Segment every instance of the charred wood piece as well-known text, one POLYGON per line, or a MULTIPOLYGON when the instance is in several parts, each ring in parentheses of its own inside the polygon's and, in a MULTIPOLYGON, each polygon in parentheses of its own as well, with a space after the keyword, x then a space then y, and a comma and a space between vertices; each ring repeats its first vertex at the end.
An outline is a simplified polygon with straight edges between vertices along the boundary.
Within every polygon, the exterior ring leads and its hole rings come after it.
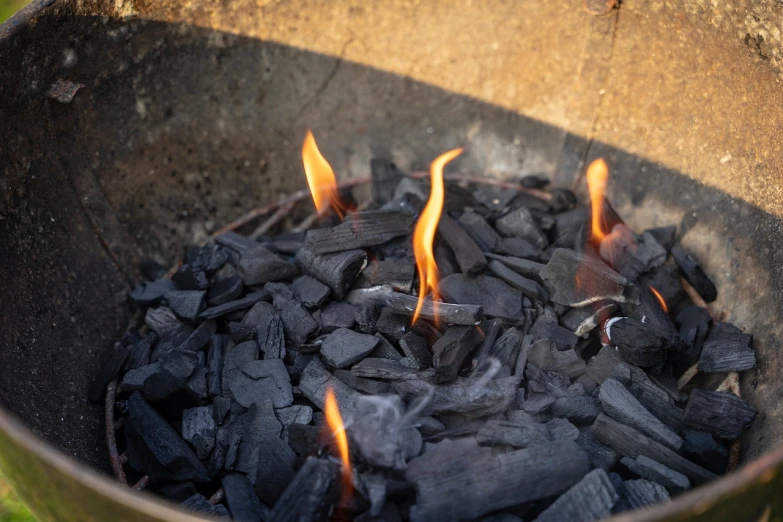
POLYGON ((298 522, 306 520, 326 520, 338 499, 339 489, 339 467, 335 464, 326 460, 313 457, 309 457, 305 462, 278 500, 269 516, 269 520, 284 522, 298 522))
POLYGON ((458 223, 447 215, 443 214, 439 220, 438 229, 438 234, 449 246, 453 252, 462 273, 468 275, 475 275, 484 270, 487 266, 487 261, 481 249, 476 243, 458 223))
POLYGON ((537 282, 542 283, 541 274, 546 265, 542 263, 519 257, 501 255, 489 253, 485 256, 494 261, 498 261, 515 272, 526 278, 532 279, 537 282))
POLYGON ((309 230, 305 239, 305 246, 316 255, 320 255, 373 246, 385 243, 397 237, 407 235, 412 232, 413 216, 406 212, 379 210, 375 211, 364 211, 348 215, 341 224, 331 228, 309 230))
POLYGON ((242 252, 237 268, 237 273, 242 279, 245 285, 256 285, 289 279, 296 275, 298 271, 296 266, 286 261, 276 254, 259 244, 242 252))
POLYGON ((742 432, 755 418, 757 411, 742 399, 730 393, 724 392, 714 392, 697 389, 692 391, 685 409, 685 424, 698 430, 705 431, 725 440, 736 440, 742 432))
POLYGON ((559 350, 552 339, 541 339, 530 346, 527 350, 527 358, 528 362, 544 371, 553 371, 562 373, 566 375, 570 378, 574 379, 585 373, 586 365, 583 359, 572 349, 563 351, 559 350))
POLYGON ((424 379, 434 379, 435 372, 433 370, 421 371, 393 360, 384 358, 368 358, 364 359, 352 367, 350 371, 354 376, 373 379, 379 379, 395 381, 403 380, 424 379))
POLYGON ((516 272, 497 260, 492 260, 489 264, 490 271, 496 276, 521 292, 525 296, 534 301, 546 303, 549 299, 547 291, 540 285, 536 282, 520 275, 516 272))
POLYGON ((435 385, 422 380, 411 380, 400 382, 395 385, 396 392, 406 401, 410 402, 432 393, 431 399, 424 409, 421 415, 436 414, 450 412, 462 413, 475 412, 487 415, 503 412, 507 409, 514 399, 519 385, 519 380, 513 377, 498 379, 494 379, 484 385, 476 386, 473 381, 459 378, 448 384, 435 385))
POLYGON ((439 289, 445 301, 458 304, 481 306, 486 316, 515 321, 520 318, 522 311, 522 296, 520 292, 499 279, 485 275, 480 275, 469 278, 462 274, 454 274, 441 280, 439 289))
POLYGON ((474 212, 471 208, 467 208, 457 220, 460 225, 484 252, 488 252, 500 241, 501 237, 489 223, 480 215, 474 212))
POLYGON ((346 368, 353 365, 363 359, 377 346, 379 339, 369 334, 362 334, 346 328, 341 328, 328 335, 321 346, 321 353, 325 361, 331 366, 338 369, 346 368))
MULTIPOLYGON (((330 333, 340 328, 352 328, 356 322, 355 318, 360 308, 345 302, 339 301, 332 301, 323 308, 320 315, 321 333, 330 333)), ((370 333, 365 330, 364 333, 370 333)))
POLYGON ((561 522, 565 521, 580 522, 590 522, 602 519, 612 515, 612 509, 619 498, 618 494, 607 473, 602 469, 595 469, 584 476, 581 480, 562 495, 536 518, 536 522, 561 522))
POLYGON ((721 323, 714 326, 709 330, 700 355, 698 366, 699 370, 707 373, 737 371, 747 370, 756 366, 756 358, 752 343, 752 336, 743 333, 733 325, 726 323, 721 323))
POLYGON ((332 254, 316 255, 312 250, 305 246, 297 252, 296 261, 303 273, 311 276, 323 283, 331 289, 335 299, 341 300, 353 284, 366 262, 366 253, 362 250, 348 250, 332 254))
POLYGON ((329 298, 330 290, 328 287, 309 275, 304 275, 295 279, 289 287, 295 296, 305 307, 310 309, 319 307, 329 298))
MULTIPOLYGON (((437 321, 443 324, 466 325, 478 325, 484 317, 482 308, 478 305, 445 303, 435 302, 426 298, 420 312, 420 318, 428 320, 437 321)), ((413 316, 418 301, 417 297, 395 292, 388 296, 385 301, 388 308, 397 315, 413 316)))
POLYGON ((405 292, 410 292, 411 290, 415 273, 415 265, 403 260, 372 260, 362 271, 359 283, 366 281, 367 286, 373 286, 388 285, 398 291, 405 292))
POLYGON ((666 489, 658 483, 642 479, 637 480, 624 481, 621 489, 622 499, 630 509, 637 509, 655 505, 669 500, 670 496, 666 489))
POLYGON ((370 160, 371 176, 371 193, 372 201, 378 205, 384 205, 393 199, 395 190, 400 181, 404 178, 404 174, 394 163, 387 159, 381 158, 374 158, 370 160))
POLYGON ((299 383, 299 387, 304 395, 314 404, 319 408, 323 410, 325 403, 326 394, 328 389, 332 389, 335 395, 339 410, 343 416, 352 415, 355 410, 355 403, 360 394, 351 388, 328 371, 320 361, 316 358, 311 361, 303 372, 299 383))
POLYGON ((453 380, 467 355, 485 338, 483 332, 475 326, 456 325, 448 328, 442 337, 432 346, 433 360, 433 365, 435 369, 435 382, 442 383, 453 380))
POLYGON ((686 476, 669 468, 658 462, 642 455, 634 459, 623 457, 620 462, 632 472, 647 480, 655 482, 665 487, 672 493, 678 493, 692 488, 690 482, 686 476))
POLYGON ((249 308, 259 301, 267 301, 271 300, 271 294, 265 290, 259 290, 251 293, 240 299, 231 301, 215 306, 208 308, 198 316, 203 319, 214 319, 231 313, 240 310, 249 308))
POLYGON ((535 246, 540 249, 546 248, 548 244, 546 237, 538 226, 529 210, 521 207, 510 212, 496 221, 496 228, 503 236, 510 237, 515 237, 527 240, 535 246))
POLYGON ((680 247, 676 246, 671 248, 671 253, 685 278, 694 288, 701 297, 708 303, 714 301, 717 297, 717 290, 714 284, 706 274, 693 256, 680 247))
POLYGON ((433 362, 433 358, 429 348, 425 339, 415 332, 409 331, 400 339, 399 344, 407 359, 415 363, 415 368, 419 370, 431 367, 433 362))

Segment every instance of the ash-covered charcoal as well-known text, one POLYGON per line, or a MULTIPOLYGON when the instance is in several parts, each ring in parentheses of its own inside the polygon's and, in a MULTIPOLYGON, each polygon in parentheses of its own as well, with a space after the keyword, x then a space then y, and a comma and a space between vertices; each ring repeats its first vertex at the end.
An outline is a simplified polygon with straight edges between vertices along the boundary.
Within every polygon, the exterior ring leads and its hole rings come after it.
MULTIPOLYGON (((478 325, 484 317, 482 307, 477 305, 434 302, 426 298, 420 311, 420 318, 428 320, 436 320, 443 324, 466 325, 478 325)), ((394 292, 385 298, 385 304, 393 313, 408 316, 413 316, 419 298, 405 294, 394 292)))
POLYGON ((443 213, 438 223, 438 233, 441 239, 447 243, 453 252, 462 273, 471 276, 478 274, 487 267, 487 260, 479 246, 458 223, 447 215, 443 213))
MULTIPOLYGON (((521 338, 520 334, 516 328, 512 327, 503 333, 492 345, 489 351, 489 356, 494 357, 501 365, 509 368, 511 374, 514 374, 517 369, 517 361, 521 345, 521 338)), ((520 372, 524 368, 518 368, 520 372)))
POLYGON ((407 359, 413 362, 415 368, 420 370, 431 367, 433 362, 432 355, 425 339, 414 331, 408 331, 399 342, 399 346, 403 351, 407 359))
POLYGON ((315 357, 305 369, 300 378, 299 387, 303 394, 317 407, 323 411, 327 390, 330 389, 334 392, 338 406, 342 416, 345 417, 352 415, 355 410, 355 403, 360 394, 341 381, 329 372, 323 364, 315 357))
POLYGON ((270 512, 269 508, 262 504, 255 492, 252 483, 248 477, 239 473, 231 473, 224 476, 221 481, 227 506, 233 520, 243 522, 258 522, 267 518, 270 512))
POLYGON ((431 369, 422 371, 402 363, 402 357, 397 361, 385 358, 373 358, 367 357, 352 367, 350 371, 354 376, 373 379, 380 379, 394 381, 420 379, 434 379, 435 371, 431 369))
POLYGON ((545 393, 550 394, 557 398, 570 396, 569 389, 570 379, 566 374, 556 371, 545 371, 531 362, 526 366, 525 373, 528 383, 528 391, 536 393, 545 393))
POLYGON ((316 255, 320 255, 383 244, 397 237, 411 234, 413 226, 413 216, 406 212, 385 210, 361 211, 346 216, 342 224, 329 228, 312 229, 308 232, 305 239, 305 246, 316 255))
POLYGON ((489 223, 480 215, 474 212, 473 209, 467 208, 457 220, 460 225, 484 252, 488 252, 500 241, 501 237, 489 223))
POLYGON ((707 373, 737 371, 747 370, 756 366, 756 359, 755 352, 752 346, 752 335, 743 334, 735 325, 727 323, 721 323, 714 326, 709 330, 700 355, 698 366, 699 370, 707 373))
POLYGON ((237 268, 237 273, 242 279, 245 285, 260 285, 269 282, 281 281, 291 278, 296 275, 298 271, 296 266, 286 261, 282 258, 261 245, 258 244, 242 252, 237 268))
POLYGON ((585 373, 598 385, 602 384, 605 380, 611 376, 615 367, 623 361, 616 347, 608 345, 602 347, 598 354, 590 359, 587 365, 585 373))
POLYGON ((228 382, 232 395, 241 406, 249 407, 253 404, 261 404, 266 401, 272 401, 275 408, 280 408, 293 405, 293 396, 289 375, 284 364, 281 359, 270 359, 268 360, 256 360, 244 363, 239 368, 240 372, 235 372, 228 382))
POLYGON ((186 290, 205 290, 209 285, 208 277, 202 269, 187 264, 183 264, 172 277, 172 279, 179 289, 186 290))
POLYGON ((379 341, 378 338, 368 334, 362 334, 346 328, 341 328, 328 335, 321 345, 321 353, 326 363, 335 368, 341 369, 349 367, 363 359, 375 348, 379 341))
POLYGON ((371 465, 398 470, 405 469, 407 460, 418 455, 421 451, 422 441, 421 433, 412 425, 413 419, 407 415, 401 399, 395 395, 383 396, 365 396, 358 399, 352 424, 348 428, 349 435, 365 461, 371 465))
POLYGON ((206 459, 209 455, 214 447, 217 427, 212 415, 212 408, 206 406, 188 409, 183 411, 182 422, 182 438, 193 446, 199 459, 206 459))
POLYGON ((454 379, 465 358, 484 338, 483 332, 475 326, 456 325, 448 328, 442 337, 432 346, 433 359, 433 365, 435 369, 435 380, 440 384, 454 379))
POLYGON ((722 474, 726 471, 729 456, 728 451, 723 444, 709 433, 686 428, 682 432, 684 443, 682 450, 684 456, 688 459, 700 466, 716 474, 722 474))
POLYGON ((535 322, 529 333, 532 337, 533 342, 543 339, 549 339, 553 341, 557 349, 561 351, 571 350, 575 348, 578 340, 577 336, 566 328, 558 325, 556 320, 548 318, 542 314, 535 322))
POLYGON ((485 275, 479 275, 471 278, 461 274, 454 274, 441 280, 439 285, 439 289, 445 301, 452 303, 481 306, 486 316, 515 321, 519 318, 522 312, 522 294, 518 291, 499 279, 485 275))
POLYGON ((295 279, 290 286, 290 288, 296 298, 300 300, 305 307, 310 309, 320 307, 326 301, 329 296, 330 291, 328 287, 309 275, 304 275, 295 279))
POLYGON ((577 438, 576 442, 587 455, 592 467, 603 469, 607 471, 615 466, 620 458, 619 454, 609 447, 596 440, 589 429, 582 428, 577 438))
POLYGON ((481 427, 476 435, 476 439, 479 445, 496 445, 501 444, 511 446, 515 448, 526 448, 557 441, 576 440, 579 433, 578 429, 565 419, 555 419, 546 423, 539 423, 529 420, 522 420, 518 419, 513 421, 489 420, 481 427))
POLYGON ((553 371, 562 373, 570 378, 574 379, 585 373, 586 365, 583 359, 572 349, 560 351, 557 347, 552 339, 541 339, 530 346, 527 350, 527 357, 528 363, 533 365, 544 371, 553 371))
POLYGON ((502 320, 495 318, 496 319, 487 320, 482 323, 481 327, 485 334, 484 339, 474 355, 474 366, 476 372, 484 369, 484 365, 497 338, 502 328, 502 320))
POLYGON ((143 397, 155 406, 160 413, 170 419, 180 421, 183 410, 200 405, 200 398, 187 384, 184 379, 180 379, 166 371, 162 370, 148 377, 143 384, 143 397))
POLYGON ((548 241, 528 209, 521 207, 512 211, 500 218, 496 220, 496 228, 503 236, 520 238, 528 241, 538 248, 543 250, 548 245, 548 241))
POLYGON ((415 265, 405 260, 393 260, 373 260, 363 269, 359 278, 358 285, 370 287, 384 285, 388 285, 400 292, 410 292, 411 290, 415 273, 415 265))
POLYGON ((522 411, 526 413, 540 418, 545 413, 549 412, 557 397, 547 393, 534 393, 530 392, 522 405, 522 411))
POLYGON ((536 522, 590 522, 606 518, 612 514, 612 509, 619 498, 618 494, 607 473, 602 469, 595 469, 584 476, 581 480, 562 495, 536 518, 536 522))
POLYGON ((658 483, 642 479, 637 480, 631 480, 623 482, 621 492, 623 499, 631 509, 638 509, 670 500, 670 496, 666 489, 658 483))
POLYGON ((562 322, 563 326, 572 332, 578 337, 584 336, 593 330, 597 326, 607 320, 614 314, 618 307, 615 303, 609 302, 604 303, 594 303, 591 307, 571 308, 562 316, 562 322))
POLYGON ((282 425, 284 429, 293 423, 308 424, 312 421, 313 415, 313 411, 311 407, 306 405, 295 404, 293 406, 275 409, 275 415, 282 425))
POLYGON ((303 273, 311 276, 323 283, 332 290, 334 299, 339 300, 348 292, 365 264, 367 255, 365 251, 357 249, 329 254, 317 255, 309 248, 305 246, 296 253, 296 261, 303 273))
POLYGON ((249 308, 259 301, 267 301, 271 300, 271 294, 265 290, 261 290, 250 293, 241 298, 208 308, 198 316, 203 319, 215 319, 232 313, 241 310, 249 308))
POLYGON ((642 369, 621 362, 615 366, 610 376, 623 384, 638 400, 646 408, 655 416, 674 431, 678 432, 682 429, 684 413, 682 409, 676 405, 674 398, 664 389, 653 382, 642 369))
POLYGON ((181 331, 185 325, 180 321, 169 307, 161 305, 154 308, 149 308, 145 315, 145 324, 148 326, 161 337, 176 331, 181 331))
POLYGON ((254 315, 249 312, 243 319, 243 322, 247 321, 255 331, 258 347, 264 355, 264 359, 280 359, 284 358, 286 353, 285 344, 284 325, 282 317, 274 310, 273 306, 268 303, 263 302, 255 304, 251 311, 255 311, 254 315))
POLYGON ((395 342, 398 342, 408 330, 409 319, 405 316, 396 313, 390 308, 386 307, 381 310, 374 326, 375 330, 395 342))
MULTIPOLYGON (((353 328, 356 322, 356 316, 360 309, 359 307, 340 301, 333 301, 326 305, 321 311, 320 317, 321 333, 330 333, 340 328, 353 328)), ((364 333, 368 333, 366 330, 364 333)))
POLYGON ((711 320, 709 312, 695 305, 689 305, 681 310, 676 318, 676 322, 679 328, 679 333, 683 347, 683 351, 679 362, 686 368, 695 363, 700 357, 707 334, 711 320))
POLYGON ((671 253, 678 265, 684 277, 694 288, 701 297, 708 303, 714 301, 717 297, 717 290, 714 284, 691 254, 678 246, 671 247, 671 253))
POLYGON ((279 311, 282 321, 285 333, 285 337, 297 345, 301 345, 305 343, 310 336, 318 330, 318 323, 295 297, 289 288, 285 285, 281 283, 267 283, 265 289, 271 293, 273 297, 273 302, 275 309, 279 311))
POLYGON ((390 160, 382 158, 374 158, 370 160, 371 176, 371 193, 372 201, 378 205, 383 205, 391 201, 394 197, 395 189, 405 176, 403 172, 390 160))
POLYGON ((499 261, 493 259, 489 264, 490 271, 496 276, 521 292, 525 296, 534 301, 547 302, 549 298, 546 290, 536 282, 522 276, 499 261))
POLYGON ((117 379, 119 373, 128 357, 130 350, 121 344, 116 343, 108 359, 99 371, 90 386, 88 393, 88 399, 92 402, 98 402, 103 396, 109 383, 110 382, 117 379))
POLYGON ((632 472, 647 480, 655 482, 663 486, 672 493, 678 493, 692 488, 690 482, 686 476, 667 467, 662 464, 642 455, 634 459, 623 457, 620 462, 632 472))
POLYGON ((552 404, 551 409, 552 413, 557 417, 566 419, 578 426, 592 424, 601 411, 600 405, 597 399, 587 396, 576 396, 572 397, 565 397, 559 398, 552 404))
POLYGON ((358 306, 370 301, 376 301, 381 302, 393 293, 395 289, 390 285, 382 285, 365 288, 355 287, 345 295, 344 300, 353 305, 358 306))
POLYGON ((130 299, 136 304, 142 306, 148 306, 160 303, 166 294, 177 289, 177 285, 171 280, 167 279, 159 279, 149 282, 141 283, 132 290, 129 295, 130 299))
POLYGON ((484 384, 475 382, 475 380, 458 378, 453 382, 446 384, 434 385, 423 380, 409 380, 397 383, 394 387, 397 392, 408 404, 432 393, 430 401, 423 409, 421 415, 431 415, 450 412, 462 413, 473 412, 479 412, 483 416, 503 412, 510 406, 514 399, 519 385, 519 379, 512 377, 498 379, 494 379, 484 384))
POLYGON ((326 460, 313 457, 308 458, 275 504, 273 509, 267 519, 279 522, 301 522, 307 520, 326 520, 338 499, 340 471, 338 465, 326 460))
POLYGON ((600 261, 588 257, 575 251, 559 248, 554 251, 541 276, 553 302, 566 306, 579 307, 606 300, 622 303, 640 304, 638 288, 600 261))
POLYGON ((755 418, 757 411, 742 399, 728 392, 715 392, 696 389, 691 392, 686 408, 684 420, 685 424, 693 428, 711 433, 717 437, 728 440, 736 440, 742 432, 755 418))
POLYGON ((657 327, 652 321, 644 322, 628 317, 612 318, 606 323, 605 330, 610 341, 616 346, 621 357, 627 363, 645 368, 650 368, 662 365, 666 360, 669 350, 673 347, 670 343, 671 339, 667 332, 657 327))
POLYGON ((195 494, 179 504, 183 509, 195 511, 203 514, 211 518, 222 519, 229 519, 229 513, 225 506, 218 504, 213 504, 204 496, 200 494, 195 494))
POLYGON ((487 258, 494 261, 498 261, 503 265, 526 278, 532 279, 537 282, 542 282, 540 274, 546 265, 542 263, 518 257, 488 253, 487 258))
POLYGON ((360 392, 372 395, 383 395, 388 393, 393 389, 389 383, 372 379, 358 377, 350 371, 346 370, 336 370, 334 376, 346 384, 351 388, 360 392))
POLYGON ((602 242, 599 249, 601 257, 612 264, 622 276, 630 280, 635 280, 641 275, 663 264, 667 256, 666 250, 648 232, 638 236, 624 224, 618 223, 602 242))

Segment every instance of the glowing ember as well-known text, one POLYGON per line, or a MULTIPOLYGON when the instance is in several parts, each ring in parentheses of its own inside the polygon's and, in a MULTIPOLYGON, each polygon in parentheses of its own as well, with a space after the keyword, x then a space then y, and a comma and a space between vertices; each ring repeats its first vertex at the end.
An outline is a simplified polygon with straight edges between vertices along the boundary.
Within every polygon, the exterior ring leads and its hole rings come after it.
POLYGON ((326 421, 331 431, 338 449, 342 463, 343 489, 343 494, 348 495, 352 486, 352 475, 347 434, 338 407, 335 395, 332 389, 328 388, 326 393, 324 411, 326 421))
POLYGON ((344 217, 346 209, 344 204, 340 201, 337 190, 337 182, 333 169, 320 152, 318 148, 312 132, 308 130, 302 149, 302 160, 308 183, 318 214, 323 215, 329 205, 340 218, 344 217))
POLYGON ((648 285, 648 287, 650 290, 660 303, 661 307, 665 313, 668 313, 668 308, 664 299, 660 293, 653 287, 648 285))
POLYGON ((594 244, 599 244, 606 237, 603 212, 603 205, 608 176, 608 168, 606 162, 600 158, 591 163, 588 168, 586 174, 588 189, 591 201, 592 231, 591 237, 594 244))
POLYGON ((420 281, 418 301, 412 320, 413 325, 417 321, 426 296, 431 290, 433 306, 439 298, 437 287, 439 277, 438 270, 433 251, 433 242, 442 211, 445 195, 443 176, 443 169, 445 165, 462 153, 462 148, 457 148, 443 154, 434 160, 430 166, 431 182, 431 193, 426 205, 416 225, 413 237, 414 254, 420 281))

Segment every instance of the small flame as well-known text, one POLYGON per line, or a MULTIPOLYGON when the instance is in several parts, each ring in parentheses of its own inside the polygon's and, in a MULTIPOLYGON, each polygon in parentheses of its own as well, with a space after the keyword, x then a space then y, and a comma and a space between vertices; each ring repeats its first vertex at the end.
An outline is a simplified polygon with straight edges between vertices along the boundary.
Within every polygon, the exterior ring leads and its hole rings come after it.
POLYGON ((652 286, 648 285, 648 287, 655 297, 656 297, 660 304, 664 312, 668 314, 669 311, 666 303, 664 299, 660 293, 652 286))
POLYGON ((443 176, 443 170, 446 164, 462 153, 462 147, 447 152, 436 158, 430 166, 431 182, 431 193, 426 205, 419 218, 414 231, 413 240, 414 254, 420 280, 420 284, 417 305, 413 315, 412 324, 416 323, 428 292, 432 292, 433 305, 439 298, 437 287, 439 275, 433 251, 433 243, 442 211, 445 195, 443 176))
POLYGON ((601 157, 591 163, 587 170, 586 177, 591 203, 592 229, 591 237, 594 244, 600 244, 606 235, 603 223, 604 219, 603 212, 604 198, 608 176, 608 168, 606 163, 601 157))
POLYGON ((327 388, 325 400, 324 412, 326 421, 331 431, 339 452, 342 463, 343 489, 343 494, 348 495, 352 487, 352 475, 348 441, 345 427, 341 416, 339 410, 335 394, 331 388, 327 388))
POLYGON ((319 150, 312 132, 308 129, 302 148, 302 160, 310 191, 316 208, 319 215, 324 215, 329 205, 342 220, 346 212, 346 206, 339 200, 336 177, 332 168, 319 150))

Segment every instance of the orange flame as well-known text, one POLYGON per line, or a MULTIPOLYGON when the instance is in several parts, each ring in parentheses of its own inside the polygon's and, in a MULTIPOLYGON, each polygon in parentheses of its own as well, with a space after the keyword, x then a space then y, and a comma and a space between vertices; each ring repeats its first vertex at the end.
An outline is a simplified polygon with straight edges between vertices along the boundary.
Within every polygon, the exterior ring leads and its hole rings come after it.
POLYGON ((332 433, 338 449, 342 463, 343 491, 343 495, 348 495, 352 487, 352 475, 350 458, 347 434, 339 410, 335 394, 331 388, 327 388, 325 400, 324 412, 326 421, 332 433))
POLYGON ((648 285, 648 287, 657 299, 659 302, 664 312, 668 314, 668 308, 664 299, 660 293, 652 286, 648 285))
POLYGON ((462 153, 463 148, 457 148, 442 154, 433 161, 430 166, 431 182, 431 193, 426 205, 420 216, 415 228, 413 238, 414 255, 420 280, 420 284, 417 305, 413 315, 412 324, 416 323, 428 292, 432 291, 433 304, 440 298, 437 289, 439 274, 433 251, 433 243, 442 211, 445 195, 443 172, 445 165, 462 153))
POLYGON ((606 162, 600 158, 591 163, 587 169, 586 178, 591 202, 592 230, 591 239, 596 244, 600 244, 606 235, 602 221, 604 220, 603 211, 604 198, 608 176, 608 168, 606 162))
POLYGON ((333 170, 318 148, 312 132, 308 129, 302 148, 302 160, 310 191, 316 208, 319 215, 323 215, 330 204, 336 214, 342 219, 345 215, 346 207, 340 200, 338 195, 336 178, 333 170))

